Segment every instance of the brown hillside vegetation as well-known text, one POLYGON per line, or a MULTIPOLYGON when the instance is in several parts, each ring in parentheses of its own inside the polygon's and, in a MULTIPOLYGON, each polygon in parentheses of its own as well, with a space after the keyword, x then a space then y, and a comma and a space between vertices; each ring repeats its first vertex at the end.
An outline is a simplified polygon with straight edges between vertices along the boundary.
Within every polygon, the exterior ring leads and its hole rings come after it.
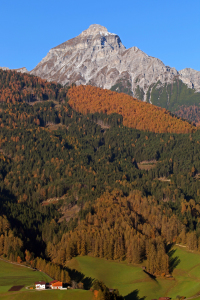
POLYGON ((153 197, 143 197, 140 191, 134 190, 128 197, 124 197, 121 191, 116 189, 111 192, 106 192, 97 200, 93 206, 93 215, 89 211, 84 220, 79 221, 78 226, 72 231, 63 234, 61 241, 57 245, 48 242, 47 251, 53 262, 64 265, 69 260, 73 257, 79 255, 90 255, 96 257, 105 258, 111 260, 126 260, 131 263, 139 263, 147 259, 147 269, 150 273, 155 274, 169 273, 169 264, 168 257, 166 253, 165 244, 175 242, 177 238, 184 228, 184 226, 173 213, 171 209, 162 210, 162 208, 153 197))
POLYGON ((38 77, 32 76, 28 74, 24 74, 13 71, 6 71, 0 70, 0 103, 9 103, 16 104, 20 102, 29 103, 51 99, 52 100, 59 100, 60 98, 65 96, 65 92, 63 88, 59 84, 52 82, 51 83, 38 77))
POLYGON ((198 105, 185 106, 183 105, 179 107, 179 109, 174 113, 180 117, 188 120, 193 121, 195 122, 196 126, 200 126, 200 105, 196 106, 198 105))
POLYGON ((79 86, 70 88, 68 92, 69 99, 69 104, 76 110, 84 114, 90 113, 101 112, 109 114, 115 113, 119 114, 123 116, 123 124, 128 127, 135 128, 141 130, 150 131, 158 133, 163 133, 167 132, 172 133, 190 133, 195 131, 197 129, 195 127, 187 122, 177 118, 177 117, 171 115, 171 113, 165 109, 157 107, 148 103, 142 102, 128 95, 123 93, 119 93, 91 86, 79 86))

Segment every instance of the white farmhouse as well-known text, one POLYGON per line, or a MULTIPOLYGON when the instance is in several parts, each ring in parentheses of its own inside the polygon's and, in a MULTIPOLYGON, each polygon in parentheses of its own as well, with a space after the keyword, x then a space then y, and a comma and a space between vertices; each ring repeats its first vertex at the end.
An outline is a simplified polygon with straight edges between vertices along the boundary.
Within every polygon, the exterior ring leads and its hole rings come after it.
POLYGON ((45 289, 46 282, 44 281, 37 281, 39 282, 35 282, 35 288, 38 289, 45 289))

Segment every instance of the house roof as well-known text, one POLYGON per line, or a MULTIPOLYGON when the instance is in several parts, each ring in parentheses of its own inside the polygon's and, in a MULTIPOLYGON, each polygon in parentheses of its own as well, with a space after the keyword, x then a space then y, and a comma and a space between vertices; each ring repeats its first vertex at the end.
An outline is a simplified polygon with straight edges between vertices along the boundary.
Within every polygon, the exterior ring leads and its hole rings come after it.
POLYGON ((63 285, 63 283, 58 281, 52 284, 53 287, 58 287, 63 285))
POLYGON ((54 280, 49 283, 51 285, 57 282, 58 282, 58 280, 54 280))
POLYGON ((44 281, 37 281, 39 282, 35 282, 35 285, 41 284, 39 285, 45 285, 47 283, 44 281))

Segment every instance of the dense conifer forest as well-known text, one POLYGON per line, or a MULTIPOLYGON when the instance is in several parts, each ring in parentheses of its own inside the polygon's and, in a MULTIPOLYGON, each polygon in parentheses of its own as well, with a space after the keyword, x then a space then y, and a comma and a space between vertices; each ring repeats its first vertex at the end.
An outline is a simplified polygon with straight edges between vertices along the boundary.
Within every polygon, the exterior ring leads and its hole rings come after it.
POLYGON ((80 86, 80 94, 76 87, 63 87, 55 83, 50 83, 36 77, 11 71, 0 71, 0 237, 0 254, 11 260, 28 261, 34 266, 56 275, 59 280, 66 278, 70 281, 69 275, 64 267, 66 262, 76 255, 90 255, 119 261, 126 260, 130 263, 145 262, 148 272, 156 276, 170 274, 172 270, 170 259, 171 244, 176 243, 186 245, 191 250, 200 250, 200 131, 188 122, 173 116, 165 110, 159 109, 133 99, 136 111, 132 110, 131 96, 117 98, 117 93, 108 91, 104 95, 101 89, 80 86), (130 102, 129 115, 123 108, 119 111, 119 99, 130 102), (80 106, 84 97, 90 100, 87 106, 80 106), (69 215, 75 207, 77 212, 67 219, 65 213, 69 215), (95 109, 97 102, 99 106, 106 104, 102 109, 95 109), (109 111, 106 103, 117 109, 109 111), (139 112, 144 114, 141 120, 138 116, 139 112), (154 118, 149 118, 151 112, 154 118), (139 127, 132 124, 140 124, 139 127))

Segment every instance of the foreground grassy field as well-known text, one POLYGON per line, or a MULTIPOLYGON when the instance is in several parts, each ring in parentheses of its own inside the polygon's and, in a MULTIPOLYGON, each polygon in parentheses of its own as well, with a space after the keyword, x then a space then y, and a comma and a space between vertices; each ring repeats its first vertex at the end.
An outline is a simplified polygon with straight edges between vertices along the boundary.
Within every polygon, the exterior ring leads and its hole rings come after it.
POLYGON ((47 299, 50 300, 55 300, 59 299, 60 300, 64 299, 77 300, 81 299, 84 300, 91 300, 93 296, 92 292, 88 291, 77 290, 53 291, 44 291, 26 290, 25 287, 27 286, 34 285, 34 282, 37 281, 43 280, 47 282, 51 281, 52 279, 43 273, 38 271, 34 271, 30 269, 24 267, 11 264, 0 260, 0 299, 3 300, 36 300, 34 299, 41 300, 47 299), (10 292, 8 291, 11 287, 19 285, 25 286, 19 291, 15 292, 10 292))
POLYGON ((61 291, 52 290, 48 291, 31 291, 13 292, 2 294, 0 294, 0 299, 3 300, 36 300, 34 299, 41 300, 62 300, 66 299, 71 300, 92 300, 93 298, 93 293, 89 291, 79 290, 73 290, 61 291))
MULTIPOLYGON (((19 266, 5 262, 0 260, 0 293, 5 292, 6 292, 13 286, 23 285, 26 286, 33 285, 35 281, 38 281, 43 280, 47 282, 51 281, 51 278, 44 274, 44 273, 30 269, 25 267, 19 266)), ((25 289, 24 287, 23 290, 25 289)))
POLYGON ((68 263, 69 268, 74 268, 83 273, 89 277, 96 278, 104 281, 109 288, 118 288, 120 292, 125 298, 126 300, 146 297, 147 300, 164 296, 168 296, 174 299, 178 295, 190 297, 200 292, 200 254, 191 253, 186 251, 184 248, 176 247, 172 258, 179 257, 180 261, 176 268, 175 267, 173 272, 174 280, 159 278, 155 280, 145 273, 140 266, 129 266, 125 264, 108 261, 102 259, 90 257, 76 257, 68 263))

